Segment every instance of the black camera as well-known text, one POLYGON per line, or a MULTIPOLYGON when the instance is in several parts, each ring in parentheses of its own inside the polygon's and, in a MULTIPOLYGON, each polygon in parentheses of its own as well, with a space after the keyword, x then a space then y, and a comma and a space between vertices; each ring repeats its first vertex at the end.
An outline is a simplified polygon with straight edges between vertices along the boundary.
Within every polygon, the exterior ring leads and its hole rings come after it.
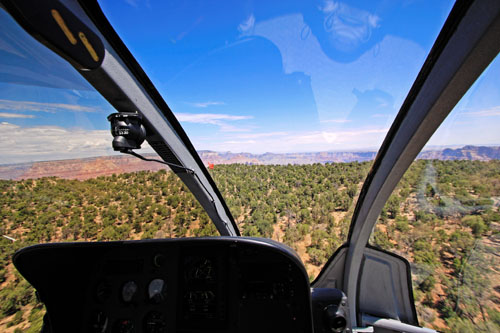
POLYGON ((132 149, 140 149, 146 137, 146 130, 142 123, 142 117, 140 114, 133 112, 121 112, 117 113, 113 113, 107 117, 111 124, 111 132, 114 138, 112 144, 114 150, 122 152, 128 151, 132 149))
POLYGON ((348 311, 347 298, 341 290, 333 288, 314 288, 311 293, 311 297, 313 309, 314 327, 314 332, 321 333, 336 333, 347 332, 348 328, 350 331, 350 324, 348 318, 348 311))

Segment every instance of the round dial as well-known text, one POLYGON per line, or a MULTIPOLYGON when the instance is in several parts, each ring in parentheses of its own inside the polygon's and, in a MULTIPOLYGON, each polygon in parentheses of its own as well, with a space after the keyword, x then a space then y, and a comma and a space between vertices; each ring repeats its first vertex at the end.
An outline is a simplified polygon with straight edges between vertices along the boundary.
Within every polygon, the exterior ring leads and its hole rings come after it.
POLYGON ((131 302, 137 293, 138 288, 137 284, 133 281, 129 281, 124 284, 124 285, 121 292, 122 300, 127 303, 131 302))
POLYGON ((130 333, 135 332, 135 327, 133 321, 129 319, 121 319, 117 321, 113 327, 113 333, 130 333))
POLYGON ((214 266, 212 260, 205 258, 199 258, 194 260, 191 265, 193 265, 189 268, 188 275, 188 279, 211 281, 215 279, 215 271, 214 266))
POLYGON ((159 268, 163 267, 166 263, 166 257, 162 254, 158 254, 153 257, 153 262, 155 266, 155 267, 159 268))
POLYGON ((165 320, 165 316, 159 312, 155 311, 152 311, 147 314, 144 320, 144 324, 145 332, 150 333, 166 333, 167 331, 167 325, 165 320))
POLYGON ((164 280, 162 279, 154 279, 149 283, 148 290, 148 296, 150 301, 154 303, 159 303, 163 301, 165 299, 166 295, 166 285, 164 280))
POLYGON ((111 294, 111 287, 109 283, 104 281, 101 281, 96 287, 95 296, 98 302, 102 303, 106 302, 109 298, 111 294))

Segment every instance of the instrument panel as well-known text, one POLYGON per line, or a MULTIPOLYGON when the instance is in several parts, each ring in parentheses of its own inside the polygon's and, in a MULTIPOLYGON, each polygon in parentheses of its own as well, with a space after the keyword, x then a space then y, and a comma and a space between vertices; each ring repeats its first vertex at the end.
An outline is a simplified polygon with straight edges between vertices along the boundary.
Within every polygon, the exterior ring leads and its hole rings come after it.
POLYGON ((172 332, 312 332, 311 294, 307 275, 301 261, 294 252, 281 244, 265 239, 219 237, 215 238, 200 238, 115 242, 42 244, 20 250, 14 257, 14 263, 23 276, 35 287, 41 300, 47 307, 49 332, 107 332, 116 333, 143 332, 153 333, 172 332))

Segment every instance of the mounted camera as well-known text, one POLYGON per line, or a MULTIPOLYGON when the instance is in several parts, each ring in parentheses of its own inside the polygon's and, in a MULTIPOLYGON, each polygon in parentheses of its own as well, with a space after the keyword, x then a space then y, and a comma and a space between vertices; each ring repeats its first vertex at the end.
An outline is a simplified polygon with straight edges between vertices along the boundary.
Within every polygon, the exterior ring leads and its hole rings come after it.
POLYGON ((347 298, 341 290, 333 288, 314 288, 311 293, 311 297, 313 308, 314 326, 315 324, 314 332, 321 333, 338 333, 350 331, 350 323, 347 315, 348 313, 347 298))
POLYGON ((132 149, 140 149, 146 137, 146 130, 142 123, 142 116, 135 112, 120 112, 118 113, 114 113, 106 117, 111 124, 111 132, 114 138, 112 144, 114 151, 126 152, 132 149))

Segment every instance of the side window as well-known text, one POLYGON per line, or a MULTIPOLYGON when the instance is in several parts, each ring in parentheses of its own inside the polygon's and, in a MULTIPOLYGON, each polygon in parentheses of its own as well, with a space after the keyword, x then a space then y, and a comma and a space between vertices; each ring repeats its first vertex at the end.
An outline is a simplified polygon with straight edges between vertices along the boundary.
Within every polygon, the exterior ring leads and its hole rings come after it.
POLYGON ((434 135, 406 173, 388 200, 372 233, 370 244, 398 254, 408 259, 411 264, 414 296, 420 324, 440 330, 456 332, 483 331, 491 332, 500 330, 500 259, 498 255, 500 251, 500 130, 500 62, 497 58, 470 89, 434 135))

